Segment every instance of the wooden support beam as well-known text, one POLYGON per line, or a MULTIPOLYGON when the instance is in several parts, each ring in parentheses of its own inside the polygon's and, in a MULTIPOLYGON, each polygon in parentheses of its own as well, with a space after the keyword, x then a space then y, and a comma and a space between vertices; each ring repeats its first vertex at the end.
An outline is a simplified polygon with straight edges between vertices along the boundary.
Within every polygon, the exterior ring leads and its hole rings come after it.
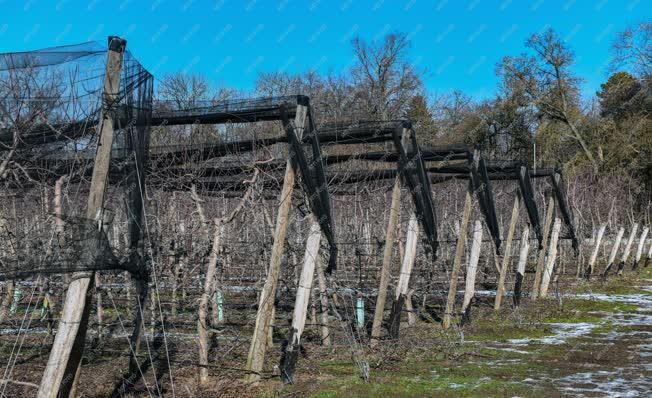
POLYGON ((386 235, 380 279, 373 320, 371 334, 370 346, 375 346, 380 338, 389 282, 394 241, 400 212, 401 183, 399 175, 395 179, 392 194, 388 223, 386 231, 386 235))
POLYGON ((546 267, 542 276, 541 285, 539 295, 539 297, 544 298, 546 297, 550 281, 552 276, 557 255, 558 251, 557 246, 559 235, 561 228, 561 219, 556 218, 553 226, 552 233, 550 240, 549 251, 547 257, 546 267))
POLYGON ((633 266, 633 269, 636 269, 638 265, 641 260, 646 237, 647 237, 649 231, 649 227, 645 227, 642 232, 639 240, 633 266))
POLYGON ((596 238, 595 242, 589 261, 587 269, 586 279, 590 279, 590 277, 593 273, 595 268, 595 263, 597 258, 606 227, 606 224, 602 224, 599 229, 596 238))
POLYGON ((624 234, 624 229, 625 228, 621 227, 618 232, 610 253, 607 264, 603 272, 602 276, 606 278, 614 262, 618 252, 622 238, 624 234))
POLYGON ((552 224, 552 220, 554 212, 555 202, 552 195, 548 195, 548 202, 543 234, 543 239, 542 246, 538 254, 537 262, 534 281, 531 293, 531 299, 535 299, 538 297, 541 280, 544 269, 546 253, 548 248, 549 237, 552 224))
POLYGON ((311 217, 312 221, 308 237, 306 243, 302 268, 297 289, 290 333, 288 337, 288 343, 281 359, 281 377, 284 383, 288 384, 292 384, 294 380, 294 371, 299 355, 300 350, 301 338, 305 325, 308 306, 312 289, 316 260, 318 255, 321 236, 321 228, 316 218, 313 214, 311 217))
MULTIPOLYGON (((75 383, 76 377, 83 352, 92 295, 94 276, 93 272, 75 273, 68 288, 59 326, 41 382, 38 393, 39 398, 52 398, 60 396, 68 396, 75 383)), ((112 36, 109 40, 102 101, 103 107, 98 129, 99 136, 86 212, 86 218, 90 220, 103 219, 102 214, 105 197, 114 131, 113 120, 120 84, 120 75, 126 41, 112 36)), ((88 249, 95 250, 94 246, 88 249)))
POLYGON ((522 291, 522 287, 524 279, 525 274, 525 270, 528 257, 529 247, 529 228, 526 226, 523 231, 521 239, 521 246, 519 256, 519 261, 517 266, 517 270, 515 278, 514 293, 514 304, 517 308, 520 304, 520 302, 522 291))
POLYGON ((399 337, 400 321, 403 305, 407 297, 409 289, 409 282, 415 259, 416 253, 416 248, 419 232, 419 226, 416 214, 412 212, 407 228, 407 235, 406 239, 405 250, 395 294, 395 299, 390 317, 389 327, 390 337, 395 340, 399 337))
POLYGON ((458 278, 465 249, 468 224, 471 211, 472 202, 471 192, 469 188, 466 193, 465 202, 463 211, 462 220, 456 246, 456 251, 450 278, 449 288, 443 321, 443 328, 447 330, 450 326, 452 317, 454 313, 454 308, 457 291, 458 278))
MULTIPOLYGON (((277 287, 289 216, 296 175, 292 159, 288 157, 282 190, 280 197, 271 256, 265 283, 261 292, 254 330, 247 361, 246 368, 249 372, 247 380, 251 382, 257 382, 260 378, 260 373, 263 368, 265 354, 267 347, 267 340, 273 315, 274 303, 277 287)), ((301 141, 306 124, 308 107, 298 104, 294 124, 297 137, 301 141)))
POLYGON ((628 239, 618 267, 617 275, 622 275, 623 272, 630 253, 633 242, 638 230, 638 225, 639 224, 635 223, 630 234, 628 239))
POLYGON ((465 283, 465 292, 462 307, 462 312, 467 318, 470 311, 469 305, 475 293, 475 283, 479 258, 481 253, 483 230, 480 220, 476 220, 474 224, 470 257, 468 262, 465 283))
POLYGON ((499 275, 499 279, 495 298, 494 309, 499 310, 501 305, 503 296, 505 292, 505 281, 509 266, 511 257, 511 253, 512 243, 516 225, 518 219, 520 202, 519 195, 517 194, 515 199, 511 216, 507 239, 503 256, 503 260, 499 275))

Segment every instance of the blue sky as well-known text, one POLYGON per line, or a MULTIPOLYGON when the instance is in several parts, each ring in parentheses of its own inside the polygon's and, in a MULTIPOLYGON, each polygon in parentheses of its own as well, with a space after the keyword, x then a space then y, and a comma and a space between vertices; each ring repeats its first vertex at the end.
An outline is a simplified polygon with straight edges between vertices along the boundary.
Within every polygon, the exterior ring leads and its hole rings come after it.
POLYGON ((428 91, 442 93, 458 88, 476 98, 491 97, 496 91, 495 65, 505 55, 515 55, 524 51, 524 41, 532 33, 551 27, 558 31, 576 53, 577 61, 574 70, 584 79, 583 92, 585 96, 592 95, 605 78, 610 44, 615 34, 631 24, 651 19, 652 2, 640 0, 567 0, 563 1, 541 0, 464 1, 442 0, 307 0, 243 0, 181 0, 92 0, 78 1, 0 0, 0 52, 19 51, 94 40, 106 41, 106 35, 117 34, 127 39, 130 51, 156 76, 181 70, 202 73, 216 84, 246 90, 253 89, 257 72, 283 70, 297 73, 313 68, 322 73, 340 73, 352 64, 351 38, 357 35, 368 40, 379 38, 390 31, 403 31, 411 37, 412 43, 409 53, 412 62, 429 71, 424 82, 428 91))

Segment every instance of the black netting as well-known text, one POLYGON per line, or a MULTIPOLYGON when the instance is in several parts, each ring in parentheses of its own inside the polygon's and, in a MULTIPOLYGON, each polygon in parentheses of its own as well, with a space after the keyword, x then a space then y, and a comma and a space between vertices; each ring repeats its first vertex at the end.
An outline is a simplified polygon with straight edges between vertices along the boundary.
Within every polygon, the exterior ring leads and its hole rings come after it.
MULTIPOLYGON (((75 258, 74 254, 89 246, 87 234, 82 227, 88 194, 97 144, 97 127, 103 112, 114 121, 113 153, 110 168, 110 186, 105 194, 110 198, 129 197, 127 210, 120 206, 125 200, 106 200, 106 207, 114 213, 127 214, 129 220, 140 220, 143 209, 140 193, 144 185, 152 107, 153 77, 128 50, 123 52, 118 94, 103 101, 103 94, 108 48, 106 43, 90 42, 76 45, 56 47, 34 51, 0 54, 0 182, 4 187, 5 196, 0 206, 1 223, 13 231, 20 231, 19 225, 30 222, 29 235, 24 237, 43 250, 39 252, 22 247, 18 233, 7 235, 14 250, 4 250, 1 273, 6 277, 22 272, 49 274, 83 270, 115 268, 117 263, 104 238, 93 237, 94 241, 102 242, 99 253, 89 252, 75 258), (52 190, 65 210, 65 217, 52 217, 56 211, 50 197, 52 190), (106 260, 104 265, 97 265, 87 257, 96 255, 106 260), (64 251, 58 244, 60 236, 68 246, 64 251), (44 211, 51 216, 45 221, 38 216, 44 211)), ((131 231, 130 236, 137 237, 140 231, 131 231)), ((131 222, 133 228, 141 223, 131 222)))
POLYGON ((4 240, 3 244, 12 249, 0 252, 0 281, 4 280, 29 278, 37 274, 43 275, 84 271, 111 270, 128 269, 127 263, 122 264, 112 251, 105 230, 106 226, 100 226, 98 222, 82 218, 64 218, 61 232, 53 233, 44 230, 12 231, 3 231, 4 240), (46 242, 44 246, 39 243, 46 242))

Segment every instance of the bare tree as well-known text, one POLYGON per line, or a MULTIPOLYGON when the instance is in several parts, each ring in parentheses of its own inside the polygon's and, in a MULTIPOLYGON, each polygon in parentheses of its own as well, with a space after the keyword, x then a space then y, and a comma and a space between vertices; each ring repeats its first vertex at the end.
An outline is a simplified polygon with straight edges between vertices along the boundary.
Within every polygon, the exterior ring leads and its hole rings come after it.
POLYGON ((574 55, 551 28, 542 34, 533 34, 525 44, 534 54, 515 57, 505 57, 498 67, 498 73, 503 77, 505 86, 516 94, 524 96, 528 101, 538 109, 544 119, 560 122, 567 126, 569 132, 568 136, 577 141, 596 172, 598 168, 598 163, 577 126, 581 115, 579 107, 579 91, 578 86, 580 79, 573 75, 570 68, 574 61, 574 55))
POLYGON ((199 102, 211 99, 210 98, 209 82, 204 76, 195 74, 177 73, 168 75, 162 77, 160 87, 158 91, 158 99, 170 101, 175 105, 177 109, 185 109, 197 106, 199 102))
POLYGON ((628 27, 623 31, 617 34, 611 49, 612 55, 611 66, 614 72, 623 67, 630 66, 635 72, 644 77, 652 74, 652 23, 646 22, 642 22, 637 25, 628 27))
POLYGON ((359 38, 353 39, 352 44, 354 53, 357 59, 357 64, 352 70, 352 76, 357 89, 357 97, 363 101, 368 115, 378 117, 385 120, 402 116, 405 111, 409 101, 418 91, 421 86, 421 82, 418 71, 407 61, 407 52, 410 42, 406 35, 399 33, 392 33, 385 36, 382 42, 375 42, 369 43, 359 38))

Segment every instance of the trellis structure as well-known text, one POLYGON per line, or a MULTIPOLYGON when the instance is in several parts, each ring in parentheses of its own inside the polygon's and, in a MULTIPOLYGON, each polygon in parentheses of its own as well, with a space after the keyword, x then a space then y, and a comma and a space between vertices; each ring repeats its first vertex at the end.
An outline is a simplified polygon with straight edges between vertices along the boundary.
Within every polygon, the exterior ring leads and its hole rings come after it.
MULTIPOLYGON (((107 49, 95 44, 0 55, 0 76, 22 82, 20 73, 36 74, 41 89, 30 94, 35 97, 51 89, 58 95, 47 108, 6 106, 0 131, 0 153, 5 161, 0 173, 5 191, 23 194, 44 184, 67 184, 78 187, 73 201, 78 204, 88 192, 85 214, 65 214, 55 209, 59 244, 40 259, 30 257, 29 248, 18 246, 18 253, 0 253, 3 268, 0 281, 65 273, 73 275, 55 342, 39 391, 40 397, 73 394, 90 314, 93 287, 101 271, 129 271, 136 285, 133 331, 129 339, 131 386, 142 376, 138 356, 151 275, 158 290, 154 243, 147 246, 146 189, 168 192, 191 191, 199 214, 203 213, 201 196, 220 195, 243 199, 231 214, 231 220, 254 190, 251 182, 242 177, 267 173, 258 186, 261 195, 278 198, 278 208, 264 284, 260 289, 246 369, 247 378, 253 382, 261 377, 275 314, 276 300, 295 185, 299 185, 308 211, 309 234, 298 237, 305 250, 296 284, 291 323, 281 362, 281 377, 292 383, 314 280, 318 281, 323 320, 322 339, 327 342, 329 306, 344 324, 353 314, 341 314, 327 296, 344 288, 335 284, 339 252, 332 198, 345 192, 330 188, 335 184, 345 186, 372 180, 393 180, 378 283, 373 322, 369 331, 371 345, 383 339, 382 326, 387 326, 387 337, 397 339, 405 305, 411 311, 410 277, 417 257, 419 230, 423 231, 423 248, 427 264, 435 264, 442 239, 438 233, 437 210, 444 206, 432 199, 440 183, 451 180, 469 181, 451 269, 439 260, 449 278, 447 303, 441 314, 446 328, 452 322, 474 198, 489 231, 498 273, 496 309, 503 297, 520 205, 524 206, 540 247, 532 298, 537 296, 550 261, 544 264, 550 234, 555 241, 555 227, 551 227, 555 201, 548 200, 546 219, 542 229, 530 178, 549 178, 555 200, 575 248, 578 242, 559 170, 529 170, 526 164, 515 162, 489 162, 476 149, 462 145, 420 147, 418 133, 408 120, 338 122, 317 127, 309 98, 303 95, 203 103, 181 110, 162 104, 153 111, 151 75, 128 53, 124 39, 111 37, 107 49), (283 134, 258 134, 243 127, 239 139, 179 146, 149 147, 150 129, 190 125, 255 126, 263 122, 280 122, 283 134), (408 188, 410 214, 395 293, 389 317, 385 318, 392 260, 401 211, 401 192, 408 188), (503 249, 491 181, 516 179, 518 188, 503 249), (126 197, 128 226, 127 250, 121 254, 107 236, 112 213, 117 211, 116 200, 122 193, 126 197), (277 146, 273 160, 260 161, 257 150, 277 146), (56 69, 65 78, 62 87, 44 86, 56 76, 47 72, 56 69), (328 265, 322 268, 320 250, 322 234, 328 244, 328 265), (90 97, 92 106, 76 106, 79 97, 90 97), (369 150, 373 145, 386 145, 383 150, 369 150)), ((198 329, 200 337, 200 381, 206 381, 208 365, 207 300, 215 294, 216 265, 225 245, 222 228, 229 216, 216 218, 213 234, 209 218, 202 214, 202 225, 208 237, 214 235, 200 302, 198 329)), ((519 260, 514 296, 518 306, 526 262, 519 260)), ((477 263, 480 250, 475 227, 470 262, 477 263)), ((363 340, 367 331, 357 330, 348 337, 363 340)), ((5 102, 19 104, 22 96, 13 94, 5 102)))

